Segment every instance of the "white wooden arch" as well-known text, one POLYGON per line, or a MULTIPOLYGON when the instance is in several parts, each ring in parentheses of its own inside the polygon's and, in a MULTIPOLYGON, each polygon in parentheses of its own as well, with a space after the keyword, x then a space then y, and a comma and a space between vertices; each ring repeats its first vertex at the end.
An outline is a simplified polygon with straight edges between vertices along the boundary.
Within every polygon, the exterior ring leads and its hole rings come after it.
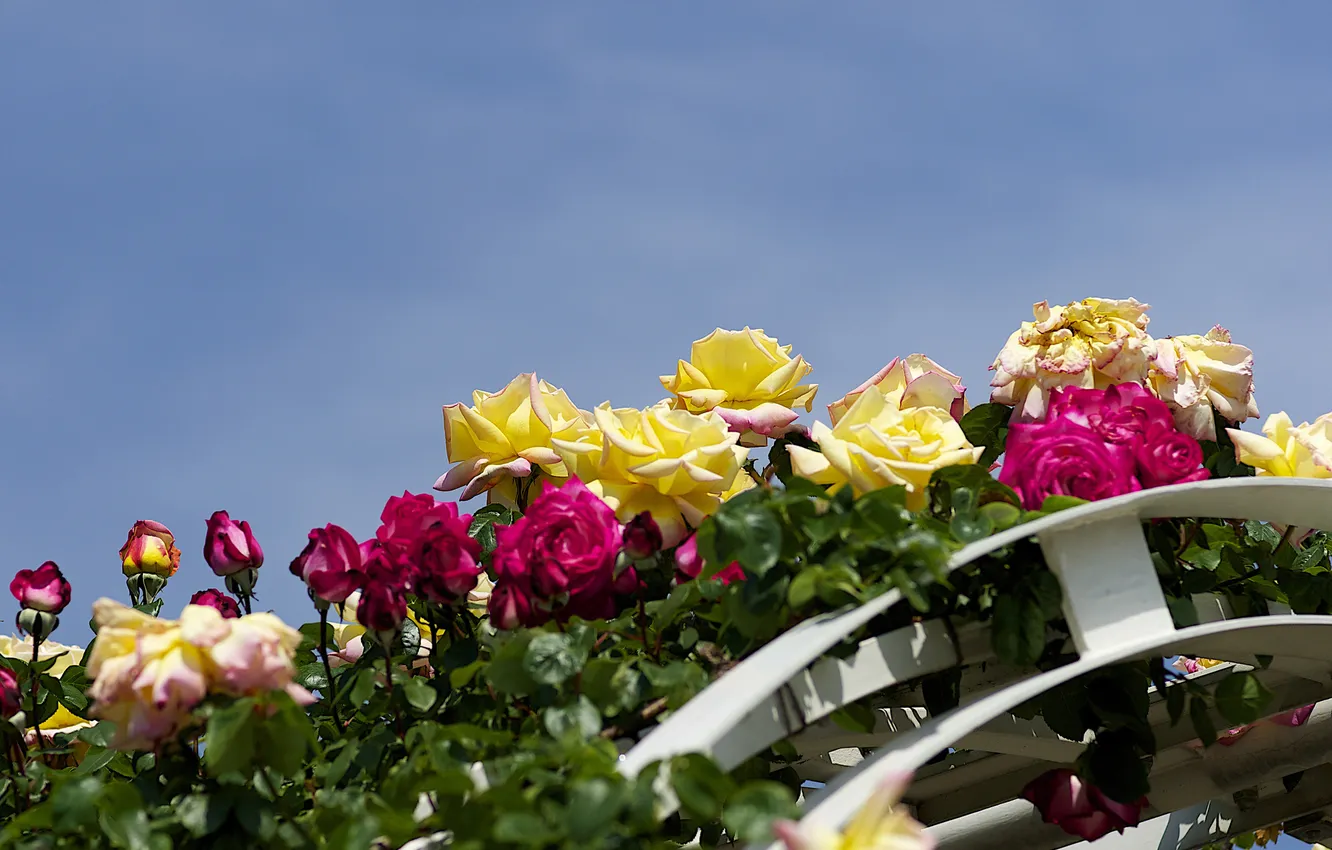
MULTIPOLYGON (((811 798, 804 817, 833 827, 846 822, 886 773, 918 769, 941 751, 997 733, 994 727, 1014 724, 1009 710, 1075 677, 1124 660, 1174 654, 1199 655, 1253 665, 1259 655, 1275 657, 1265 675, 1282 677, 1294 687, 1289 700, 1332 697, 1332 617, 1277 615, 1249 620, 1209 622, 1187 629, 1175 630, 1140 527, 1143 520, 1170 517, 1210 517, 1260 520, 1303 527, 1332 528, 1332 482, 1263 478, 1209 481, 1143 491, 1060 512, 964 547, 950 561, 949 570, 959 569, 1002 546, 1034 535, 1064 589, 1063 608, 1079 658, 1075 663, 1005 684, 1003 674, 971 691, 989 692, 937 718, 925 719, 920 711, 906 726, 885 714, 885 733, 873 742, 880 749, 870 758, 830 776, 832 783, 811 798)), ((726 767, 732 767, 778 740, 802 734, 821 746, 810 727, 843 705, 930 673, 985 660, 989 636, 980 631, 954 633, 941 622, 926 622, 864 640, 849 659, 822 658, 828 650, 900 600, 900 593, 892 590, 866 604, 806 621, 759 650, 675 713, 628 752, 620 768, 630 776, 653 761, 688 752, 709 752, 726 767)), ((1027 730, 1026 750, 1039 749, 1051 761, 1070 761, 1082 744, 1027 730)))

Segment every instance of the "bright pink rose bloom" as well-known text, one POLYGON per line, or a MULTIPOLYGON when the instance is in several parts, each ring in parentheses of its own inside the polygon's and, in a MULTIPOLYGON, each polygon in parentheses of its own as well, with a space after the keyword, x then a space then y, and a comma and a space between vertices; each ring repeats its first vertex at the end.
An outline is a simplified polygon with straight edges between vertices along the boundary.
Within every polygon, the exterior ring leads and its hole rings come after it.
POLYGON ((380 580, 380 574, 372 572, 368 576, 357 607, 357 620, 371 632, 391 632, 399 630, 407 613, 406 594, 401 587, 392 581, 380 580))
POLYGON ((481 570, 478 560, 482 556, 479 542, 468 535, 471 515, 458 516, 457 504, 447 503, 431 514, 438 520, 420 533, 415 543, 412 558, 415 568, 415 591, 417 595, 439 605, 450 605, 464 599, 469 592, 476 587, 481 570))
POLYGON ((17 678, 14 672, 6 667, 0 667, 0 718, 9 719, 22 709, 22 696, 17 678))
POLYGON ((1054 390, 1045 422, 1068 420, 1089 428, 1107 442, 1137 448, 1163 433, 1176 431, 1173 417, 1168 407, 1140 384, 1124 382, 1102 390, 1067 387, 1054 390))
POLYGON ((199 605, 212 608, 220 612, 224 619, 234 619, 240 617, 240 609, 238 603, 231 597, 219 589, 206 589, 194 593, 189 600, 190 605, 199 605))
POLYGON ((389 497, 381 514, 381 524, 376 533, 376 538, 383 546, 396 554, 405 555, 415 548, 423 532, 436 524, 458 520, 457 504, 437 502, 430 494, 412 494, 404 490, 403 496, 389 497))
POLYGON ((247 521, 233 522, 226 511, 216 511, 207 522, 207 534, 204 550, 204 558, 216 575, 222 577, 230 576, 248 569, 256 569, 263 564, 263 552, 253 535, 247 521))
POLYGON ((623 528, 623 547, 627 555, 634 560, 640 560, 652 557, 662 548, 663 536, 659 526, 648 512, 642 512, 634 516, 623 528))
MULTIPOLYGON (((704 562, 698 553, 696 535, 692 535, 676 549, 675 555, 677 570, 677 583, 695 579, 702 573, 704 562)), ((743 569, 738 562, 734 562, 718 572, 711 579, 719 581, 724 585, 728 585, 735 581, 742 581, 746 578, 743 569)))
POLYGON ((10 585, 10 590, 22 607, 46 613, 57 614, 63 611, 70 601, 72 589, 70 584, 64 577, 59 567, 53 561, 47 561, 35 570, 24 569, 17 572, 10 585))
POLYGON ((1033 803, 1041 813, 1045 822, 1057 825, 1067 833, 1089 841, 1098 839, 1112 831, 1122 833, 1127 827, 1136 826, 1147 803, 1146 797, 1129 804, 1118 803, 1106 796, 1069 769, 1056 769, 1044 773, 1025 787, 1019 796, 1033 803))
POLYGON ((1049 495, 1065 495, 1093 501, 1140 490, 1141 486, 1136 476, 1136 464, 1133 451, 1125 446, 1106 442, 1095 432, 1068 419, 1049 423, 1014 424, 1010 427, 1005 448, 1007 454, 998 480, 1017 491, 1026 509, 1037 510, 1049 495))
POLYGON ((1139 477, 1143 486, 1148 488, 1204 480, 1210 478, 1210 473, 1202 467, 1203 453, 1200 445, 1195 438, 1174 430, 1157 435, 1135 450, 1139 477))
POLYGON ((557 488, 547 483, 541 496, 536 499, 526 514, 512 525, 497 529, 496 570, 500 578, 497 588, 508 580, 519 593, 529 593, 539 606, 563 616, 574 615, 589 616, 592 611, 603 612, 613 594, 616 559, 621 547, 621 528, 612 509, 575 477, 557 488))
POLYGON ((315 596, 327 602, 342 603, 365 582, 365 577, 360 549, 354 537, 340 526, 329 524, 321 529, 312 529, 308 535, 308 542, 300 554, 290 563, 290 571, 305 582, 315 596))

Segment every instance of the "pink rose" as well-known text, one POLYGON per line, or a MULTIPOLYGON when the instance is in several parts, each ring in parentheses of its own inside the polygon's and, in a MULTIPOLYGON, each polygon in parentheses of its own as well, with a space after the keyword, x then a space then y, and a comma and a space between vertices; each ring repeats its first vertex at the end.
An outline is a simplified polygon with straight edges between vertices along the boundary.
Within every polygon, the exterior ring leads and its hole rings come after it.
POLYGON ((562 616, 604 616, 614 595, 615 564, 621 545, 621 528, 612 509, 575 477, 558 488, 547 483, 543 493, 515 524, 498 529, 494 562, 498 580, 495 592, 501 597, 498 603, 492 595, 491 612, 517 605, 520 598, 534 603, 523 624, 532 625, 540 616, 538 608, 562 616))
POLYGON ((421 535, 425 530, 438 523, 458 519, 457 505, 453 503, 439 503, 430 494, 413 494, 405 491, 401 497, 395 496, 388 499, 381 514, 381 524, 376 533, 376 539, 389 550, 397 554, 403 554, 414 548, 421 535))
POLYGON ((290 563, 290 571, 305 582, 315 596, 327 602, 342 603, 366 581, 360 550, 354 537, 340 526, 329 524, 321 529, 312 529, 308 535, 308 542, 300 554, 290 563))
POLYGON ((1089 500, 1103 499, 1142 489, 1135 475, 1136 465, 1132 450, 1124 446, 1106 442, 1092 430, 1067 419, 1050 423, 1015 424, 1010 427, 1006 445, 1006 458, 998 479, 1016 491, 1027 509, 1036 511, 1049 495, 1067 495, 1089 500))
MULTIPOLYGON (((698 553, 696 535, 692 535, 678 547, 675 553, 677 572, 677 583, 695 579, 702 573, 704 562, 698 553)), ((728 585, 735 581, 742 581, 746 578, 743 569, 738 562, 734 562, 718 572, 711 578, 719 581, 724 585, 728 585)))
POLYGON ((35 570, 24 569, 17 572, 10 585, 11 592, 23 608, 50 614, 60 614, 69 603, 72 591, 71 586, 64 577, 59 567, 53 561, 47 561, 35 570))
POLYGON ((520 580, 512 578, 506 580, 502 578, 494 587, 488 600, 487 611, 492 624, 497 628, 511 630, 521 626, 537 625, 539 620, 533 616, 534 610, 529 592, 520 584, 520 580))
POLYGON ((1175 431, 1174 419, 1168 407, 1139 384, 1123 383, 1102 390, 1067 387, 1056 390, 1052 395, 1046 422, 1069 420, 1092 430, 1107 442, 1136 448, 1163 433, 1175 431))
POLYGON ((238 523, 230 519, 227 511, 216 511, 207 522, 207 535, 203 555, 215 575, 223 577, 234 575, 248 569, 256 569, 263 564, 263 553, 246 520, 238 523))
POLYGON ((439 605, 451 605, 464 599, 469 592, 476 587, 481 570, 478 560, 481 556, 480 543, 468 535, 471 515, 458 516, 457 504, 447 503, 442 505, 430 514, 435 519, 434 524, 419 534, 412 554, 415 567, 415 591, 417 595, 439 605))
POLYGON ((1137 826, 1147 802, 1145 797, 1127 805, 1113 801, 1069 769, 1056 769, 1044 773, 1025 787, 1019 796, 1033 803, 1041 813, 1045 822, 1057 825, 1067 833, 1093 842, 1112 831, 1122 833, 1128 826, 1137 826))
POLYGON ((219 589, 207 589, 193 593, 188 604, 209 607, 219 611, 224 619, 234 619, 240 617, 240 608, 236 601, 219 589))
POLYGON ((394 632, 400 629, 407 613, 406 592, 394 581, 388 580, 381 572, 373 571, 367 575, 367 580, 357 607, 357 620, 370 631, 379 633, 394 632))
POLYGON ((1147 488, 1209 479, 1211 473, 1202 468, 1203 452, 1197 440, 1173 429, 1158 435, 1136 449, 1138 475, 1143 486, 1147 488))
POLYGON ((14 672, 6 667, 0 667, 0 718, 9 719, 22 709, 22 696, 17 678, 14 672))

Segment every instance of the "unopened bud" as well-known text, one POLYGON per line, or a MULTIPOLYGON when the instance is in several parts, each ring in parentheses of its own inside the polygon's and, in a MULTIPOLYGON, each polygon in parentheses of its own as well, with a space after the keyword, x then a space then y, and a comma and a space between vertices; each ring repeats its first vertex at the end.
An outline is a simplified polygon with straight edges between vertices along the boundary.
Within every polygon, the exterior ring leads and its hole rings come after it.
POLYGON ((59 623, 58 617, 54 614, 44 612, 29 608, 23 608, 18 615, 18 624, 23 631, 33 636, 34 640, 39 642, 45 639, 55 630, 59 623))
POLYGON ((254 568, 247 568, 226 576, 225 581, 227 589, 238 597, 253 596, 253 589, 257 582, 258 570, 254 568))

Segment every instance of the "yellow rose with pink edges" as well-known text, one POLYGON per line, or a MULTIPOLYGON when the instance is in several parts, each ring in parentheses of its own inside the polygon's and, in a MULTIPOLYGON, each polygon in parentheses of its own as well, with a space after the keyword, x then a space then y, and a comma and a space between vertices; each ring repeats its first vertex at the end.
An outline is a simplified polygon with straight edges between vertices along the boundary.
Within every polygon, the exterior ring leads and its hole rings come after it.
POLYGON ((932 406, 948 411, 953 418, 959 421, 969 408, 965 397, 965 387, 961 382, 961 378, 922 354, 913 354, 903 358, 895 358, 880 371, 843 397, 828 406, 830 420, 834 426, 860 396, 872 388, 882 394, 892 404, 904 409, 908 408, 932 406))
POLYGON ((1293 424, 1287 413, 1283 411, 1269 416, 1262 429, 1263 436, 1234 429, 1226 429, 1236 449, 1237 461, 1256 467, 1258 476, 1301 477, 1324 479, 1332 478, 1332 413, 1324 414, 1311 423, 1293 424))
POLYGON ((675 375, 660 376, 661 383, 674 397, 677 408, 695 413, 716 412, 741 436, 741 445, 762 447, 770 437, 782 436, 798 418, 796 407, 810 411, 818 385, 800 383, 813 370, 801 356, 790 357, 792 346, 780 344, 762 330, 746 327, 738 332, 719 329, 692 344, 689 361, 679 360, 675 375))
POLYGON ((1187 335, 1156 340, 1156 353, 1151 365, 1149 388, 1170 407, 1180 430, 1198 440, 1216 440, 1214 412, 1233 424, 1260 416, 1254 393, 1253 371, 1254 365, 1253 353, 1249 348, 1233 343, 1228 330, 1216 325, 1205 335, 1187 335))

